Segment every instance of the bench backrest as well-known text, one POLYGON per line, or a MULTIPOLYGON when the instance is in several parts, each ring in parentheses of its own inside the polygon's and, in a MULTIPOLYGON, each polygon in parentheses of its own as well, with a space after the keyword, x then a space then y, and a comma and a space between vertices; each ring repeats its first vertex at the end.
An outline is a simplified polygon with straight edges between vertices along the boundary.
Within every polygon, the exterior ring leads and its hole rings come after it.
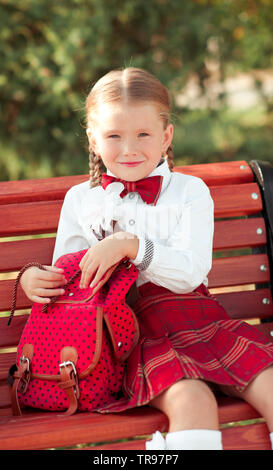
MULTIPOLYGON (((248 163, 244 161, 229 162, 195 165, 175 168, 176 171, 201 177, 209 187, 215 206, 215 225, 213 266, 209 276, 209 287, 232 317, 246 320, 256 324, 260 319, 264 320, 272 318, 272 297, 270 289, 270 268, 266 248, 267 239, 265 223, 262 212, 263 204, 258 184, 248 163)), ((6 377, 8 369, 15 361, 16 349, 21 333, 30 310, 30 303, 19 287, 17 299, 17 310, 11 326, 7 327, 7 317, 10 311, 14 279, 19 269, 29 261, 37 261, 43 264, 51 264, 51 260, 60 211, 65 193, 71 186, 87 180, 87 174, 73 177, 60 177, 38 180, 0 182, 0 286, 0 338, 0 415, 11 405, 6 377)), ((260 328, 271 338, 272 323, 264 323, 260 328)))

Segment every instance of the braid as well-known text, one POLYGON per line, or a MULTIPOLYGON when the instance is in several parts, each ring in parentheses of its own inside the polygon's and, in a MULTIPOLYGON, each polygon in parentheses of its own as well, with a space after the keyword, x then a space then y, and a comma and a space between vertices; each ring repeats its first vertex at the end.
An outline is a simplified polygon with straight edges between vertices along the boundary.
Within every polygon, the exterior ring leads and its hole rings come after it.
POLYGON ((95 187, 100 185, 101 183, 102 167, 102 161, 100 157, 95 154, 91 147, 89 149, 89 164, 90 184, 90 188, 95 187))
POLYGON ((172 145, 170 145, 167 150, 166 155, 166 160, 167 160, 170 171, 172 172, 174 167, 174 158, 173 149, 172 145))

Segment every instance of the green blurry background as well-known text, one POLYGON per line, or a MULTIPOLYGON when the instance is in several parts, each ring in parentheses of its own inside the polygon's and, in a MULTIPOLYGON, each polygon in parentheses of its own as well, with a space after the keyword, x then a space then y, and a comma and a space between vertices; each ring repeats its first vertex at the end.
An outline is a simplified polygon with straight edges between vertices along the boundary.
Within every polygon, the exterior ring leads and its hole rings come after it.
POLYGON ((88 173, 87 142, 85 132, 84 102, 89 89, 99 77, 111 69, 132 65, 145 68, 154 74, 171 90, 174 104, 172 118, 175 125, 174 147, 177 164, 185 164, 244 159, 273 160, 273 0, 73 0, 0 0, 0 180, 6 180, 88 173))

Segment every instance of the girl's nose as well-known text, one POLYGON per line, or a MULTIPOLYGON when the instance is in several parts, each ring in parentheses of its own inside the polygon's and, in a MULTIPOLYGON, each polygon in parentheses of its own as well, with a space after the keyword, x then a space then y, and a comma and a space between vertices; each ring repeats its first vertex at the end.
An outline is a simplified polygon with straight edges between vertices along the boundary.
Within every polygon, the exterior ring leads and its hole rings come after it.
POLYGON ((135 142, 129 140, 124 142, 124 146, 123 151, 125 156, 136 156, 137 154, 137 148, 135 144, 135 142))

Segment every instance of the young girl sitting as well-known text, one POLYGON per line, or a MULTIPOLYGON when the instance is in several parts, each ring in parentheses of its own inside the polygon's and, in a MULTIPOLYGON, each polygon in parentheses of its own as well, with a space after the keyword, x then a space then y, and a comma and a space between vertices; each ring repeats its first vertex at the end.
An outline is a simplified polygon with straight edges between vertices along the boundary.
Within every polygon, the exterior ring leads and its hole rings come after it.
MULTIPOLYGON (((169 122, 170 102, 168 90, 153 76, 141 69, 128 68, 110 72, 99 80, 92 89, 86 100, 87 128, 90 150, 90 180, 71 188, 66 195, 61 213, 53 259, 53 263, 62 255, 84 249, 88 250, 81 262, 81 288, 96 284, 111 266, 127 256, 139 271, 134 299, 130 303, 139 317, 140 339, 127 363, 123 386, 123 397, 98 412, 116 412, 147 404, 163 411, 169 417, 169 431, 165 438, 158 431, 146 445, 146 449, 223 449, 219 428, 217 402, 214 393, 216 388, 244 399, 257 409, 266 420, 273 444, 273 401, 269 391, 273 389, 273 346, 257 330, 246 323, 231 319, 207 289, 207 276, 212 263, 213 221, 213 203, 208 188, 201 179, 172 171, 174 163, 172 151, 173 125, 169 122), (108 172, 103 173, 102 163, 108 172)), ((48 266, 46 272, 35 267, 26 271, 21 280, 22 287, 33 302, 48 303, 53 296, 62 294, 65 281, 62 270, 48 266)))

